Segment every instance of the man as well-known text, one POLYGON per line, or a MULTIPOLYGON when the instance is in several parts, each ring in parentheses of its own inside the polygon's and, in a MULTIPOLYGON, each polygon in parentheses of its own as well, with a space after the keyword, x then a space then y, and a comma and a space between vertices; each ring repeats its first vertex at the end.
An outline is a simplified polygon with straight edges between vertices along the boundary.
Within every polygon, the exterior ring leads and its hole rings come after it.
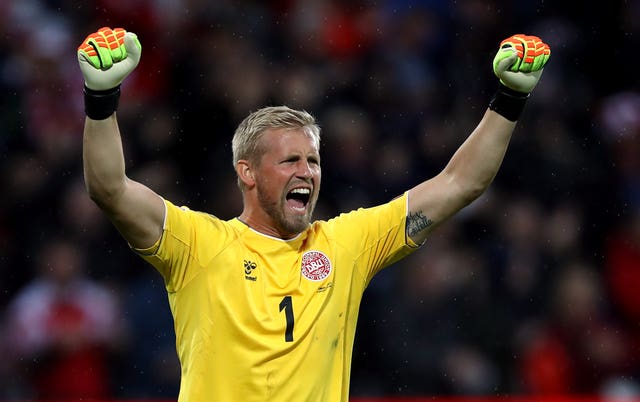
POLYGON ((478 126, 460 147, 442 172, 383 205, 351 211, 328 221, 311 221, 321 182, 319 128, 310 114, 283 106, 269 107, 253 112, 238 126, 232 142, 233 160, 243 198, 242 215, 226 221, 208 214, 178 207, 125 175, 124 158, 116 116, 121 82, 139 63, 142 48, 134 33, 105 27, 87 37, 77 51, 85 83, 84 171, 87 189, 92 199, 102 208, 132 248, 159 271, 164 278, 175 325, 178 353, 182 368, 180 401, 347 401, 353 344, 360 301, 365 288, 378 271, 416 250, 436 227, 479 196, 492 181, 500 165, 517 120, 550 55, 549 47, 535 36, 515 35, 503 41, 494 59, 494 71, 500 80, 499 88, 478 126))

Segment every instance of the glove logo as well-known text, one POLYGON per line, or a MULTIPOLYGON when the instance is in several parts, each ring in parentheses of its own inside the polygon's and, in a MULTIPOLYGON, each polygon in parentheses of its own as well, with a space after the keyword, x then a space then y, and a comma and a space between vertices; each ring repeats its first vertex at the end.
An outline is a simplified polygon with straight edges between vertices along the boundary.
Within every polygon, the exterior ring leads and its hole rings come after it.
POLYGON ((321 281, 328 277, 332 269, 332 264, 326 255, 319 251, 308 251, 302 256, 301 267, 301 272, 304 277, 312 281, 321 281))

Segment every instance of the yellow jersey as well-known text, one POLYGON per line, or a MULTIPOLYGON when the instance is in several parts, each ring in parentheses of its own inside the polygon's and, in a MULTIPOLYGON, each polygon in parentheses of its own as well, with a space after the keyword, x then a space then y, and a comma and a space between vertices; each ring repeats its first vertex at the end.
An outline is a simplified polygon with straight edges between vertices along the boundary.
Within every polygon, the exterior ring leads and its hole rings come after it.
POLYGON ((205 213, 178 207, 165 199, 166 216, 162 238, 152 248, 134 250, 158 270, 164 278, 174 322, 177 350, 181 366, 180 402, 322 401, 327 402, 348 401, 351 360, 359 308, 363 293, 375 273, 415 250, 417 246, 406 236, 407 192, 401 196, 383 205, 355 210, 326 221, 316 221, 304 232, 290 240, 274 238, 255 231, 236 218, 226 221, 205 213))

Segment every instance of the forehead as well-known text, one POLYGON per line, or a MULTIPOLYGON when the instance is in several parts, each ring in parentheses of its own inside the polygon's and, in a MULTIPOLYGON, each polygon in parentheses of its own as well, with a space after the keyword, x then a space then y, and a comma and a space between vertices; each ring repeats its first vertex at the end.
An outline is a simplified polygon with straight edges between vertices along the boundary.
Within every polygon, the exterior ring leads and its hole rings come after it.
POLYGON ((286 153, 290 153, 294 152, 307 154, 308 153, 319 153, 319 144, 308 128, 276 128, 274 129, 267 129, 263 134, 261 140, 265 153, 271 152, 286 153))

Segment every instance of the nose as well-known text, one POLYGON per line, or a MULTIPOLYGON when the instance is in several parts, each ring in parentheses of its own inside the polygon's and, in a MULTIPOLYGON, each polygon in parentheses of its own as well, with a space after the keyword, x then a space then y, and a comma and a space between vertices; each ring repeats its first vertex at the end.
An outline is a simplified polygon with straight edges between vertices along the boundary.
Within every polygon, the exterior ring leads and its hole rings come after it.
POLYGON ((311 165, 306 161, 302 160, 298 162, 297 172, 297 176, 303 178, 308 179, 313 177, 313 171, 311 165))

